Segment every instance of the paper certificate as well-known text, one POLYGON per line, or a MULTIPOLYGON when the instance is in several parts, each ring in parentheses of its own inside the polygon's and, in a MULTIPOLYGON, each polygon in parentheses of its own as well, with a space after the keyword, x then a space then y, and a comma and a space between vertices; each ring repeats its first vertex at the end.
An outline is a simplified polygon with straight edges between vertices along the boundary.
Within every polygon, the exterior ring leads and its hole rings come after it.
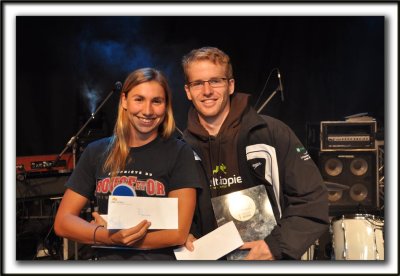
POLYGON ((220 258, 244 244, 237 229, 234 223, 232 221, 223 225, 199 239, 193 242, 194 250, 190 251, 183 246, 174 250, 174 253, 178 261, 179 260, 216 260, 220 258))
POLYGON ((145 219, 151 222, 149 229, 178 229, 178 198, 161 198, 143 197, 121 196, 110 195, 108 204, 107 227, 109 229, 126 229, 135 226, 143 220, 145 219))

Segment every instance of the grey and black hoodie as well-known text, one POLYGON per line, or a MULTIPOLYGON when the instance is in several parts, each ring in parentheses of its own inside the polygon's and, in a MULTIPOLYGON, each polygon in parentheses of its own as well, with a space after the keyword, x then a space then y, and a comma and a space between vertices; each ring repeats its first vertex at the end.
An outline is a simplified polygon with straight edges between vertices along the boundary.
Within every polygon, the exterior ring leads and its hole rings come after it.
POLYGON ((197 112, 193 107, 189 110, 188 121, 188 126, 184 133, 184 138, 192 147, 199 157, 203 176, 203 189, 198 192, 197 206, 192 231, 198 230, 197 237, 207 234, 217 227, 211 203, 211 198, 263 184, 266 188, 274 213, 277 225, 265 239, 276 259, 300 259, 303 254, 328 228, 329 222, 327 191, 318 169, 299 140, 291 129, 284 123, 271 117, 259 115, 249 104, 249 94, 234 93, 231 97, 231 103, 230 112, 224 122, 217 136, 210 136, 199 121, 197 112))

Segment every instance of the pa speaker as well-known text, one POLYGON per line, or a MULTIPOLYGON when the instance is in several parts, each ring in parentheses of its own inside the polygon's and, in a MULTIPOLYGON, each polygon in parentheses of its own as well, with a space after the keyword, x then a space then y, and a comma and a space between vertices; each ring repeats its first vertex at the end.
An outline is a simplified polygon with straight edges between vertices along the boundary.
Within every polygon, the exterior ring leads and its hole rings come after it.
POLYGON ((348 213, 363 213, 376 211, 378 204, 378 195, 377 156, 376 151, 329 151, 329 152, 319 152, 319 167, 323 178, 328 189, 329 211, 331 216, 340 215, 348 213))

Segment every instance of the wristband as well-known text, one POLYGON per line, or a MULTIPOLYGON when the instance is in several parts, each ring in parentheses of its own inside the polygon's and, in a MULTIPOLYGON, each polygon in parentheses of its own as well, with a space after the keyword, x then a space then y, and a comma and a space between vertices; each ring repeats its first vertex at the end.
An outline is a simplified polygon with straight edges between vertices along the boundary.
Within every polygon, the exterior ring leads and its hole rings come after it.
POLYGON ((101 227, 105 227, 103 225, 99 225, 95 227, 97 228, 94 229, 93 236, 93 244, 96 244, 96 239, 95 238, 97 230, 101 227))

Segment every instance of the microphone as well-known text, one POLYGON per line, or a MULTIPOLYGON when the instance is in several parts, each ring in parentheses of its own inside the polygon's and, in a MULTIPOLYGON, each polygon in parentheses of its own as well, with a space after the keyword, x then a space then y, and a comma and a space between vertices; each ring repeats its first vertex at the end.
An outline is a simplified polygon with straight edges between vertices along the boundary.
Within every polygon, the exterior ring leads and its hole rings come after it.
POLYGON ((281 98, 282 102, 284 101, 283 88, 281 77, 281 75, 279 69, 277 69, 277 73, 279 82, 279 87, 276 89, 281 92, 281 98))
POLYGON ((119 81, 118 81, 114 84, 114 88, 113 90, 114 92, 118 92, 119 93, 121 91, 122 87, 122 83, 119 81))

